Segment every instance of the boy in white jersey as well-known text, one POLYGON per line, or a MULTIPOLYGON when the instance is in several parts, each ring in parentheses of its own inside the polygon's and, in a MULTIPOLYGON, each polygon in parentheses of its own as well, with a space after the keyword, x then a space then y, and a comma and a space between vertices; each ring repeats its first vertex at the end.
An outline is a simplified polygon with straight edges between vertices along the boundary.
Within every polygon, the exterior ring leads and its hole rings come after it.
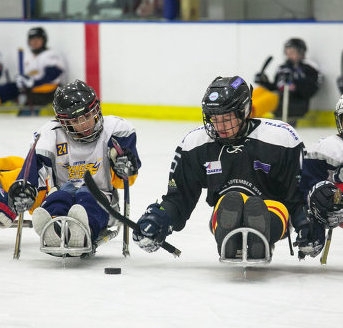
MULTIPOLYGON (((132 125, 124 119, 113 116, 102 117, 100 103, 93 89, 80 80, 76 81, 57 89, 53 103, 56 119, 48 122, 38 131, 40 135, 31 164, 26 184, 24 177, 25 168, 30 164, 25 162, 22 170, 17 179, 9 189, 9 203, 16 213, 20 213, 31 208, 33 225, 36 232, 41 235, 43 229, 53 217, 66 216, 79 220, 90 232, 93 243, 98 237, 100 232, 108 226, 109 216, 96 202, 84 184, 84 173, 89 170, 100 189, 106 194, 111 201, 115 202, 115 192, 117 188, 123 188, 123 179, 128 179, 130 184, 134 183, 141 163, 136 148, 136 132, 132 125), (118 143, 125 154, 115 157, 110 150, 114 147, 114 143, 118 143)), ((85 236, 80 230, 76 224, 69 224, 71 247, 82 247, 85 236)), ((60 228, 55 224, 48 227, 46 242, 47 246, 60 246, 60 228)))
POLYGON ((48 39, 46 31, 41 27, 33 27, 28 32, 28 45, 30 49, 30 52, 25 52, 23 60, 23 68, 24 72, 17 75, 16 82, 7 83, 1 86, 0 87, 0 103, 10 100, 16 100, 19 94, 19 92, 24 90, 28 95, 28 104, 39 105, 45 105, 52 102, 54 93, 58 86, 65 82, 66 66, 63 58, 55 51, 47 47, 47 41, 48 39))

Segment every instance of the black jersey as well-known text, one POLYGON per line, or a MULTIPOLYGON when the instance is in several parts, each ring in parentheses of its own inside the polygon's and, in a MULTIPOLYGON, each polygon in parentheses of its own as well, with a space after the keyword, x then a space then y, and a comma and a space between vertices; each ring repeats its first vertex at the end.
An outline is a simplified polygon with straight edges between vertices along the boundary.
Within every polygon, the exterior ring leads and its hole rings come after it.
POLYGON ((249 119, 248 135, 235 145, 224 145, 210 138, 207 134, 203 126, 190 132, 176 149, 169 176, 168 193, 162 197, 162 205, 173 220, 174 230, 182 230, 196 205, 203 189, 207 189, 207 202, 210 206, 214 206, 220 197, 229 191, 238 191, 250 195, 257 195, 264 199, 269 199, 282 202, 287 208, 292 217, 303 205, 303 199, 299 189, 300 172, 304 145, 296 131, 289 125, 281 121, 265 119, 249 119))

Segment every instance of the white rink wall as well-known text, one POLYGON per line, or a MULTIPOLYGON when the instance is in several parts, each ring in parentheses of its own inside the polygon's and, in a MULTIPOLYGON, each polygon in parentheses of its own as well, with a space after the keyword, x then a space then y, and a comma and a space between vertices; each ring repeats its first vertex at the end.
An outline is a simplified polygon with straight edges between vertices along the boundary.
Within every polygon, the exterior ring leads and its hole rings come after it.
MULTIPOLYGON (((157 105, 199 106, 202 96, 208 84, 218 75, 227 76, 238 74, 253 84, 254 74, 259 70, 267 56, 272 54, 274 58, 266 72, 272 78, 279 63, 283 61, 283 44, 289 37, 299 37, 305 40, 308 47, 307 58, 318 63, 325 77, 323 87, 311 102, 311 110, 332 110, 337 101, 339 94, 336 84, 336 79, 340 74, 340 64, 343 45, 336 36, 343 34, 343 22, 283 23, 245 23, 229 22, 207 23, 157 22, 101 22, 100 27, 100 80, 102 101, 106 103, 157 105)), ((17 47, 26 47, 26 38, 28 29, 34 26, 44 26, 49 36, 48 45, 60 51, 67 60, 69 71, 69 80, 85 79, 84 22, 34 22, 0 21, 0 42, 5 63, 9 68, 12 80, 17 72, 17 47)))

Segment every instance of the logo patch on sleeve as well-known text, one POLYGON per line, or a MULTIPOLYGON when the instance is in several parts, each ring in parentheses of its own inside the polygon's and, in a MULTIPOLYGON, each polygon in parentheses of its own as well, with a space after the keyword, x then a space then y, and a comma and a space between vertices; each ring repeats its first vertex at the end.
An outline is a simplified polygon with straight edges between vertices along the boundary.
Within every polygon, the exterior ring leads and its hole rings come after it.
POLYGON ((222 169, 221 162, 219 161, 214 161, 212 162, 206 162, 204 166, 205 166, 207 175, 222 173, 222 169))
POLYGON ((261 161, 257 160, 256 159, 253 163, 254 170, 261 170, 266 173, 268 174, 270 172, 271 166, 270 164, 262 163, 261 161))

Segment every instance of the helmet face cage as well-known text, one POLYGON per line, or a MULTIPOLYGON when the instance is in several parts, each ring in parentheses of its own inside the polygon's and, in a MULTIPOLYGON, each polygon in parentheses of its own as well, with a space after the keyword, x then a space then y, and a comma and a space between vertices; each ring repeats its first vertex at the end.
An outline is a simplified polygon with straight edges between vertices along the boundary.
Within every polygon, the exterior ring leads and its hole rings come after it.
POLYGON ((100 108, 99 102, 97 100, 96 104, 85 113, 74 118, 60 118, 58 114, 56 117, 58 119, 66 133, 75 141, 79 142, 88 143, 92 142, 97 139, 99 135, 103 128, 103 117, 100 108), (93 120, 94 124, 91 130, 93 130, 89 133, 90 129, 89 125, 93 120))
POLYGON ((90 143, 97 139, 103 129, 103 117, 101 112, 100 103, 93 89, 81 81, 77 80, 76 81, 56 90, 53 103, 56 118, 60 123, 65 132, 75 141, 85 143, 90 143))
POLYGON ((202 101, 203 117, 203 121, 206 132, 211 138, 226 144, 232 144, 240 138, 244 132, 244 128, 246 120, 249 116, 251 111, 251 90, 243 79, 237 76, 230 78, 223 78, 219 77, 214 80, 208 88, 202 101), (221 137, 215 127, 213 120, 218 125, 225 126, 225 131, 221 131, 221 137), (224 115, 232 112, 235 114, 234 118, 224 115))
POLYGON ((343 96, 341 96, 338 102, 337 101, 335 112, 334 112, 336 124, 337 129, 340 136, 343 137, 343 126, 342 122, 343 118, 343 96))

